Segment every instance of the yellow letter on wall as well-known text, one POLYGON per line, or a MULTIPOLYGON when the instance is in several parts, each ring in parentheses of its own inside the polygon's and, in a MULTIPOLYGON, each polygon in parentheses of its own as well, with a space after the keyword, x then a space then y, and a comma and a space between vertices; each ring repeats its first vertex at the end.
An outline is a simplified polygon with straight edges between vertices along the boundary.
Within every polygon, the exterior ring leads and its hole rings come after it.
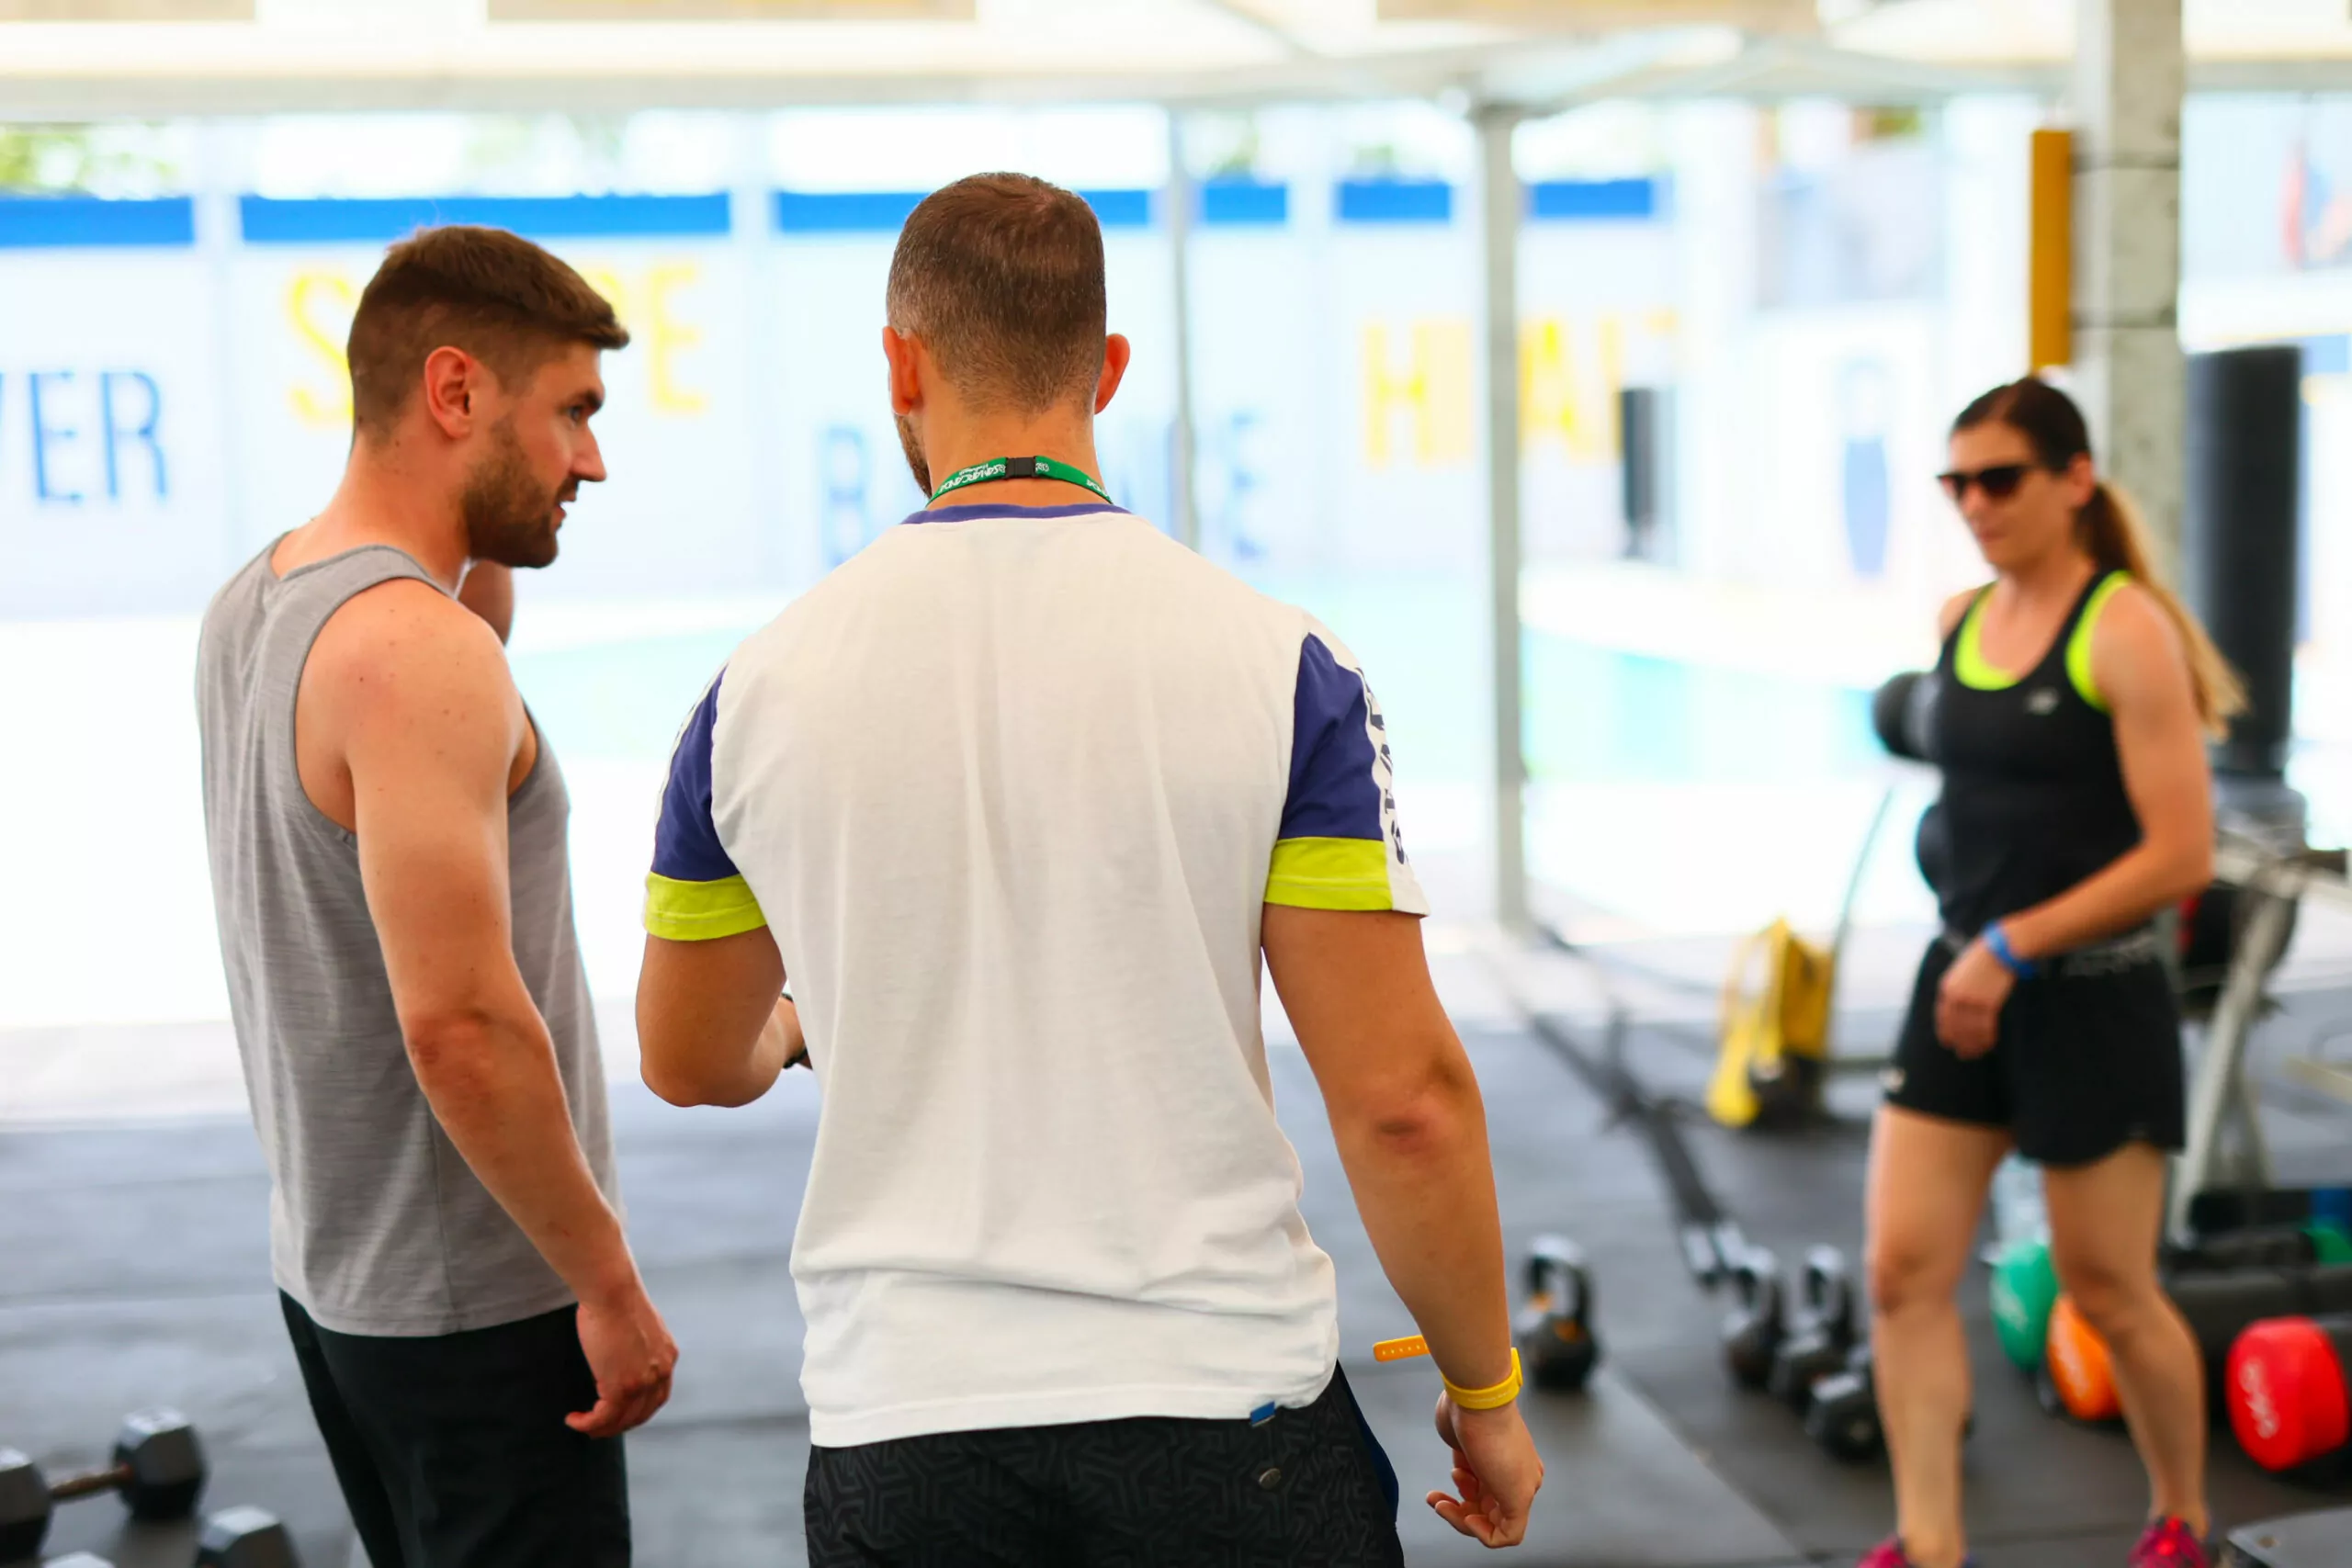
POLYGON ((702 393, 678 386, 675 377, 675 357, 680 352, 699 344, 702 335, 697 327, 673 320, 669 311, 670 290, 674 287, 695 283, 699 271, 692 263, 655 266, 649 275, 646 287, 649 367, 652 404, 657 411, 672 414, 696 415, 706 411, 708 400, 702 393))
POLYGON ((322 396, 308 386, 297 384, 289 390, 290 400, 299 419, 308 425, 346 427, 352 420, 351 382, 343 343, 356 299, 352 284, 340 273, 314 271, 297 274, 289 288, 285 304, 299 339, 333 376, 333 390, 322 396))
POLYGON ((1401 410, 1411 414, 1415 434, 1414 450, 1417 466, 1436 467, 1468 461, 1472 448, 1470 326, 1464 320, 1419 320, 1411 325, 1411 367, 1401 378, 1393 373, 1385 324, 1369 321, 1363 332, 1363 357, 1366 460, 1372 468, 1386 467, 1390 459, 1390 434, 1394 415, 1401 410))

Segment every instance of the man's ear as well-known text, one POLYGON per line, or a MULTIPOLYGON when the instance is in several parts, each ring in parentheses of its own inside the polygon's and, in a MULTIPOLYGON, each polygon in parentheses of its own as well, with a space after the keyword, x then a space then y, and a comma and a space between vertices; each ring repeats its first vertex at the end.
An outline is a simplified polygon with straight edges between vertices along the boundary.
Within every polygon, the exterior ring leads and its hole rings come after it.
POLYGON ((892 326, 883 327, 883 346, 888 369, 889 390, 893 413, 903 416, 913 412, 922 400, 922 359, 925 355, 919 339, 892 326))
POLYGON ((1102 365, 1094 395, 1093 412, 1099 415, 1109 405, 1119 388, 1132 359, 1132 344, 1123 334, 1112 333, 1106 337, 1102 365))
POLYGON ((433 350, 423 366, 422 394, 426 415, 451 440, 464 438, 473 427, 477 401, 487 382, 486 367, 461 349, 445 345, 433 350))

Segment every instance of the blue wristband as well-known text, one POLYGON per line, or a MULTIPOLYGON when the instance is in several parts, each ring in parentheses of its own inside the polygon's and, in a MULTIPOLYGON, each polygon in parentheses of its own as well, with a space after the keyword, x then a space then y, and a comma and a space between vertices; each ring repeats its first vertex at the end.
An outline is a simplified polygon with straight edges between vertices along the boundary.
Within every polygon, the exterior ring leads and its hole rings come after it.
POLYGON ((2011 946, 2001 923, 1996 922, 1985 927, 1982 934, 1984 944, 1993 956, 2018 979, 2027 980, 2038 977, 2040 965, 2017 954, 2011 946))

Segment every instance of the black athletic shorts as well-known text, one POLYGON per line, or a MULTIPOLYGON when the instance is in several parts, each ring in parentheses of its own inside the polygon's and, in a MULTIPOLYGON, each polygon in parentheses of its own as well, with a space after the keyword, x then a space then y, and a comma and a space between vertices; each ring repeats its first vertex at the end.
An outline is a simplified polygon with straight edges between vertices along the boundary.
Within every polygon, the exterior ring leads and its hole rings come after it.
POLYGON ((1337 1371, 1315 1404, 1254 1422, 1154 1417, 930 1435, 845 1448, 812 1448, 803 1495, 809 1568, 1091 1568, 1113 1565, 1161 1568, 1400 1568, 1396 1475, 1337 1371))
POLYGON ((2067 1167, 2092 1164, 2133 1141, 2177 1150, 2185 1140, 2185 1078, 2178 1011, 2168 973, 2152 943, 2052 961, 2041 976, 2018 982, 2001 1014, 1995 1048, 1972 1061, 1961 1057, 1937 1037, 1936 1010, 1939 985, 1958 953, 1950 939, 1939 938, 1922 962, 1901 1036, 1885 1077, 1885 1102, 1928 1116, 2008 1130, 2020 1154, 2043 1165, 2067 1167))
POLYGON ((322 1328, 292 1297, 281 1295, 284 1314, 312 1408, 357 1533, 373 1568, 628 1568, 631 1542, 623 1438, 585 1438, 564 1424, 564 1416, 594 1407, 594 1378, 578 1341, 575 1307, 468 1333, 425 1337, 361 1337, 322 1328))

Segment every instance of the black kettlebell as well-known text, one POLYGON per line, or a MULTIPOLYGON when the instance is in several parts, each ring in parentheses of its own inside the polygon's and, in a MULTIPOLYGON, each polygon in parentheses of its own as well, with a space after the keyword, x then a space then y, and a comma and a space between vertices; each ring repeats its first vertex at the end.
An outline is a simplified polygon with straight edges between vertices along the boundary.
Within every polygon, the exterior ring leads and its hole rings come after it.
POLYGON ((1768 1378, 1769 1392, 1801 1413, 1811 1404, 1816 1382, 1844 1371, 1857 1337, 1857 1301, 1850 1272, 1840 1250, 1826 1246, 1809 1249, 1801 1279, 1802 1312, 1773 1356, 1768 1378))
POLYGON ((1554 1392, 1579 1392, 1585 1387, 1599 1359, 1600 1348, 1591 1325, 1593 1297, 1589 1273, 1581 1251, 1563 1236, 1544 1235, 1533 1241, 1524 1269, 1529 1299, 1513 1326, 1525 1378, 1540 1389, 1554 1392))
POLYGON ((1758 1391, 1768 1384, 1775 1357, 1786 1332, 1786 1295, 1777 1259, 1770 1251, 1758 1247, 1749 1248, 1730 1275, 1740 1303, 1724 1323, 1722 1338, 1726 1368, 1736 1386, 1758 1391))
POLYGON ((1855 1345, 1846 1357, 1843 1369, 1819 1381, 1812 1389, 1812 1401, 1805 1413, 1805 1430, 1826 1452, 1846 1463, 1860 1463, 1875 1458, 1883 1450, 1883 1431, 1876 1403, 1873 1363, 1869 1344, 1855 1345))

